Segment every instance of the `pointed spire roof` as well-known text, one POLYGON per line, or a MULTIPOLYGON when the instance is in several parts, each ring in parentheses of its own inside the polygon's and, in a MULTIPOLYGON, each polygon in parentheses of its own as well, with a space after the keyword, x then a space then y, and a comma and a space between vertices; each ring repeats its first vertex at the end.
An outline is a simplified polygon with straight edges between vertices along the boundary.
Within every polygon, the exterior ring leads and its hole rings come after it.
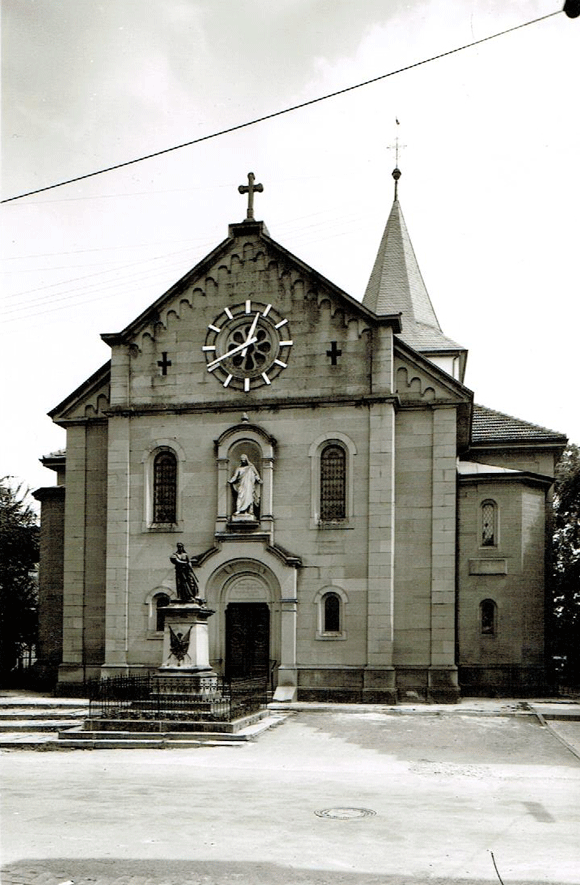
POLYGON ((398 198, 398 180, 402 173, 396 167, 392 174, 395 181, 395 196, 362 303, 378 315, 401 313, 403 330, 400 336, 407 344, 422 352, 430 351, 465 350, 462 346, 443 334, 420 271, 398 198))

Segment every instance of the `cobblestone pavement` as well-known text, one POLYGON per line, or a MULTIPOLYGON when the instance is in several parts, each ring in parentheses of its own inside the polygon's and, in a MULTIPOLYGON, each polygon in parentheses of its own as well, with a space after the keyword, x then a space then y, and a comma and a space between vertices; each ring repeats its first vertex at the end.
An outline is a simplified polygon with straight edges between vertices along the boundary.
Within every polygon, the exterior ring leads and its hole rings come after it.
MULTIPOLYGON (((297 712, 257 741, 238 746, 175 750, 76 751, 57 753, 7 751, 1 754, 3 797, 3 885, 277 885, 419 885, 498 885, 492 852, 505 885, 580 885, 580 760, 533 716, 525 718, 462 715, 446 716, 437 710, 410 717, 368 709, 335 710, 320 712, 297 712), (375 812, 364 817, 356 808, 375 812)), ((577 742, 580 722, 565 723, 567 737, 577 742)))

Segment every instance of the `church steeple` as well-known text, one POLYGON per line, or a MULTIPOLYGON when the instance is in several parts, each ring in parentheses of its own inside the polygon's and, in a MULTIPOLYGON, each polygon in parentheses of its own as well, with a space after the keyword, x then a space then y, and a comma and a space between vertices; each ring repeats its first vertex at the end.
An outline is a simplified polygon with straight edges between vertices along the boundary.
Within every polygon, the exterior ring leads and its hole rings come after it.
MULTIPOLYGON (((409 345, 440 363, 436 356, 461 355, 460 363, 464 366, 466 354, 465 349, 445 335, 442 331, 422 276, 407 228, 398 197, 398 183, 402 173, 397 166, 392 173, 395 182, 394 199, 362 303, 378 315, 386 315, 400 312, 402 316, 402 330, 400 337, 409 345)), ((444 368, 449 371, 447 358, 444 368)), ((462 375, 463 371, 458 371, 458 376, 462 375)))
POLYGON ((440 330, 440 326, 423 280, 406 225, 398 198, 398 182, 402 174, 397 166, 392 173, 395 183, 394 199, 365 294, 363 304, 379 315, 399 312, 403 312, 403 320, 420 322, 440 330))

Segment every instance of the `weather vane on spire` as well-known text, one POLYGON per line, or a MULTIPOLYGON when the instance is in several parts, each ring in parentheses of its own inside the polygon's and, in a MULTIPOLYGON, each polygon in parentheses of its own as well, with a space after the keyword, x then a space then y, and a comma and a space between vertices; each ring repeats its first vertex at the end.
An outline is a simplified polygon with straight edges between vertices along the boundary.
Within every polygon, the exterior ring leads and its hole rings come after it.
POLYGON ((253 202, 254 192, 262 193, 264 189, 262 183, 255 184, 255 176, 253 172, 248 172, 248 185, 240 185, 238 188, 239 193, 243 194, 248 193, 248 202, 246 220, 254 220, 253 202))
MULTIPOLYGON (((399 143, 398 133, 395 138, 395 144, 387 147, 388 150, 395 150, 395 167, 392 173, 392 175, 395 181, 395 192, 394 196, 395 202, 398 198, 398 181, 402 174, 399 168, 399 149, 405 148, 407 146, 399 143)), ((400 126, 400 121, 395 117, 395 122, 397 127, 400 126)))

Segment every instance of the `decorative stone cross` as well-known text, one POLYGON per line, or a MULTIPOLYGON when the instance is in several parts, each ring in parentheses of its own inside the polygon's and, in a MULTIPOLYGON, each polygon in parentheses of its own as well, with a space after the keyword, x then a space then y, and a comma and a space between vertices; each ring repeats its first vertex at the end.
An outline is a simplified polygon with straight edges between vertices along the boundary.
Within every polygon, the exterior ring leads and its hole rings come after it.
POLYGON ((162 360, 157 361, 157 365, 162 369, 162 375, 167 375, 167 368, 172 366, 172 361, 167 359, 168 353, 163 351, 162 356, 162 360))
POLYGON ((239 193, 243 194, 248 193, 248 203, 246 220, 254 220, 254 215, 253 204, 254 192, 262 193, 264 189, 262 183, 254 184, 255 178, 255 177, 253 172, 248 173, 248 185, 240 185, 238 188, 239 193))
POLYGON ((338 348, 336 341, 332 341, 330 350, 326 350, 326 355, 331 358, 331 366, 336 366, 338 363, 338 359, 342 354, 342 349, 338 348))

